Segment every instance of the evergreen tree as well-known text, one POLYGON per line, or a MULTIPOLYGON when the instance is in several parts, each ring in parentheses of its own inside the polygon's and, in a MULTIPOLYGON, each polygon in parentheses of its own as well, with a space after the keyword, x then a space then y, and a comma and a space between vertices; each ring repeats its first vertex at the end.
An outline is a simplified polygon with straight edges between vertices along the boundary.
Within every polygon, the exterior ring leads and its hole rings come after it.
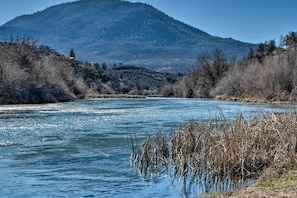
POLYGON ((71 59, 75 59, 75 54, 73 49, 71 49, 70 52, 69 56, 71 59))
POLYGON ((251 59, 254 58, 254 51, 251 47, 247 56, 247 59, 251 59))
POLYGON ((102 69, 105 70, 107 69, 107 67, 106 63, 102 63, 102 69))
POLYGON ((289 32, 287 36, 286 34, 285 41, 285 43, 288 48, 292 47, 296 47, 297 45, 297 32, 289 32))

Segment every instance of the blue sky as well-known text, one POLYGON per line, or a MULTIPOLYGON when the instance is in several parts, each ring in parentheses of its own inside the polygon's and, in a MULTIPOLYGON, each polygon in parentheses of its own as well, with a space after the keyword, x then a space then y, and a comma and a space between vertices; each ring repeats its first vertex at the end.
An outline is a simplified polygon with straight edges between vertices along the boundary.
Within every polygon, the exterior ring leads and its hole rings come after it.
MULTIPOLYGON (((280 35, 284 35, 291 31, 297 31, 297 0, 208 0, 128 0, 132 2, 143 2, 152 5, 172 17, 204 31, 214 36, 229 37, 246 42, 257 43, 272 39, 279 40, 280 35)), ((74 0, 1 0, 0 7, 0 11, 1 15, 0 20, 0 25, 1 25, 17 16, 24 14, 30 14, 44 9, 50 6, 74 0)))

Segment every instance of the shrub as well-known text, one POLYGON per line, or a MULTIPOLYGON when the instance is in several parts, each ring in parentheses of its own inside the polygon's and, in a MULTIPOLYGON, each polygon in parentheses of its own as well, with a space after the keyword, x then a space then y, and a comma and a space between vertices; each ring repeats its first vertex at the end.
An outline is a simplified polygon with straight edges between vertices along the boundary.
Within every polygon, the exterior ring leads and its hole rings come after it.
POLYGON ((211 94, 214 98, 217 95, 225 94, 230 97, 233 96, 245 98, 262 98, 271 101, 285 101, 292 100, 296 97, 292 97, 292 93, 297 84, 296 85, 297 73, 296 74, 297 69, 296 64, 297 54, 295 50, 289 50, 287 51, 282 51, 275 55, 265 56, 261 63, 256 59, 250 59, 238 64, 237 66, 230 69, 227 75, 223 77, 211 92, 211 94))
POLYGON ((173 84, 173 88, 176 88, 176 91, 174 91, 174 97, 186 97, 190 98, 194 97, 203 98, 207 98, 211 97, 211 91, 220 80, 221 78, 225 76, 231 64, 228 63, 226 55, 220 50, 216 49, 211 54, 207 53, 200 54, 198 57, 198 62, 196 68, 191 72, 185 76, 178 82, 173 84), (182 89, 181 91, 178 89, 182 89))
POLYGON ((85 86, 81 83, 81 79, 76 75, 69 59, 60 55, 47 51, 49 50, 42 45, 40 49, 26 39, 20 43, 12 42, 1 43, 0 48, 0 103, 38 103, 62 101, 68 101, 77 98, 77 95, 84 95, 85 91, 85 86), (41 50, 47 50, 46 53, 42 53, 41 50))

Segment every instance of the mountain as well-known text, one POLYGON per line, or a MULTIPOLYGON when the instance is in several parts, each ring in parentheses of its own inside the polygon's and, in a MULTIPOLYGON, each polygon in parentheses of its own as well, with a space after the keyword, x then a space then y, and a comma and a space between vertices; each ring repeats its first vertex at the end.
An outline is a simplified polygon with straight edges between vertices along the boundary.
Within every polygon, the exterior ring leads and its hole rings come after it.
POLYGON ((8 22, 0 27, 0 38, 5 40, 11 37, 21 37, 28 36, 34 39, 38 39, 39 44, 47 45, 52 47, 63 54, 68 55, 71 49, 74 49, 77 59, 100 63, 104 62, 108 64, 118 63, 131 64, 139 66, 143 66, 154 70, 171 72, 176 71, 182 72, 187 71, 196 63, 197 55, 202 52, 210 51, 217 47, 222 50, 230 56, 236 56, 240 58, 248 53, 248 49, 257 47, 256 45, 245 43, 229 38, 214 37, 198 29, 178 21, 149 5, 141 3, 134 3, 118 0, 81 0, 76 2, 66 3, 50 7, 42 11, 29 15, 20 16, 8 22))

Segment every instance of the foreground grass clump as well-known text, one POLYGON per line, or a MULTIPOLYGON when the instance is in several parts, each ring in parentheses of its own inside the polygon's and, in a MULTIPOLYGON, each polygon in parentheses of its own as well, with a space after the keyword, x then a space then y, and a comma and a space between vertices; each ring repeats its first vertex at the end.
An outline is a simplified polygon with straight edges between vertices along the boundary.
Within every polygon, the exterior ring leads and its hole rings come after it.
POLYGON ((214 191, 227 191, 241 188, 247 185, 247 180, 258 178, 268 168, 275 168, 279 170, 284 167, 289 168, 295 167, 297 160, 297 122, 296 113, 287 112, 283 114, 270 114, 262 118, 254 117, 247 121, 239 114, 235 122, 231 122, 226 120, 218 121, 215 123, 211 120, 207 122, 192 122, 181 124, 178 130, 170 135, 169 140, 160 134, 153 137, 147 137, 141 145, 133 145, 133 151, 131 157, 133 164, 138 167, 141 173, 154 172, 170 167, 173 173, 173 177, 178 179, 186 185, 191 185, 195 182, 207 192, 214 191))
POLYGON ((264 170, 260 177, 256 180, 254 185, 243 189, 238 191, 234 191, 221 193, 211 194, 205 194, 201 197, 206 197, 211 198, 209 197, 218 198, 224 197, 241 198, 247 198, 251 197, 255 198, 266 197, 280 197, 293 198, 297 197, 297 171, 296 167, 288 169, 284 167, 272 168, 268 168, 264 170))

